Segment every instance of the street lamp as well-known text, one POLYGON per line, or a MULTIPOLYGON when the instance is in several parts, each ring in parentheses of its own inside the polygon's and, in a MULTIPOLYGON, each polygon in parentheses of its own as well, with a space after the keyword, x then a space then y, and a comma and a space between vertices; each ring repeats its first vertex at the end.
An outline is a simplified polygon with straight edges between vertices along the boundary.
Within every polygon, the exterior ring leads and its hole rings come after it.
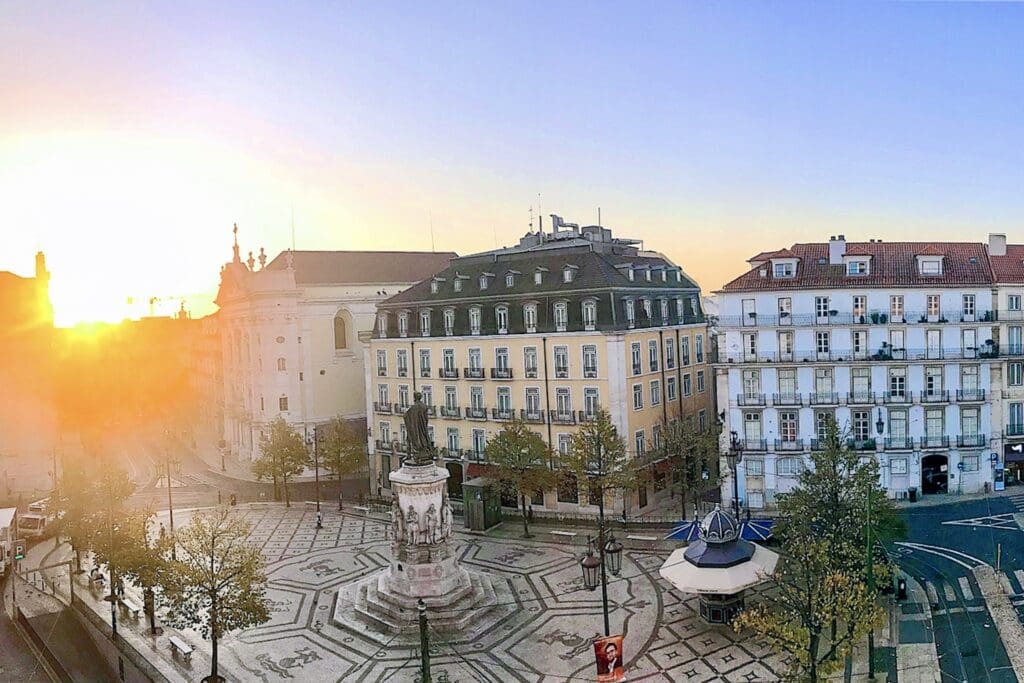
POLYGON ((875 424, 877 435, 881 436, 884 430, 885 424, 882 415, 882 411, 880 407, 878 411, 878 416, 875 424))
POLYGON ((742 462, 744 446, 736 431, 730 431, 730 445, 729 450, 726 455, 726 459, 733 474, 734 502, 734 509, 737 519, 740 513, 738 491, 738 464, 742 462))
POLYGON ((320 499, 319 476, 318 445, 320 438, 318 430, 319 425, 314 425, 313 435, 311 437, 307 435, 306 442, 307 446, 312 446, 314 456, 315 478, 316 509, 318 514, 320 513, 320 499))
POLYGON ((602 601, 605 635, 610 635, 610 627, 607 588, 607 576, 606 571, 617 577, 621 571, 621 559, 623 546, 612 534, 606 543, 602 544, 598 540, 599 557, 594 554, 595 539, 589 535, 587 552, 580 562, 583 575, 584 586, 587 590, 594 591, 600 585, 602 589, 602 601))

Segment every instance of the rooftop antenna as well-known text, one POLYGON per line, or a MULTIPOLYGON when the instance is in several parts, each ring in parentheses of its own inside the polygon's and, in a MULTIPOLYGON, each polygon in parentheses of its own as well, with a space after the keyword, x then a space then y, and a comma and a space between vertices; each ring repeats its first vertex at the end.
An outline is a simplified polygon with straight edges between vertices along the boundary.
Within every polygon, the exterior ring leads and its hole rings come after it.
POLYGON ((529 219, 529 233, 532 234, 533 232, 533 208, 531 205, 529 208, 530 221, 529 219))
POLYGON ((431 245, 431 250, 432 252, 436 251, 435 247, 434 238, 434 234, 432 216, 432 211, 428 211, 430 229, 431 245))
POLYGON ((539 223, 538 232, 543 233, 543 214, 541 206, 541 193, 538 193, 538 219, 539 223))

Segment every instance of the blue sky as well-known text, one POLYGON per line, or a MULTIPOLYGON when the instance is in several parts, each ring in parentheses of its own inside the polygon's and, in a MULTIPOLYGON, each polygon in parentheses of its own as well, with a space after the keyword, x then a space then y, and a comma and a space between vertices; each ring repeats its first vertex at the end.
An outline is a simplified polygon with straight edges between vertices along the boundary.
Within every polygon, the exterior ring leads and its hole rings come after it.
MULTIPOLYGON (((0 267, 26 271, 39 245, 51 255, 56 290, 63 273, 69 297, 81 258, 127 271, 89 292, 89 301, 131 293, 199 293, 215 289, 217 266, 230 254, 230 223, 238 221, 244 248, 286 248, 294 209, 300 248, 430 248, 429 225, 433 218, 436 248, 469 252, 511 242, 526 229, 531 204, 582 223, 595 221, 599 205, 606 224, 669 254, 711 291, 739 272, 750 253, 843 232, 850 238, 983 240, 993 230, 1022 242, 1024 118, 1024 6, 1007 4, 745 3, 533 3, 355 4, 227 2, 141 6, 28 4, 5 8, 0 37, 0 223, 24 229, 5 231, 0 267), (84 190, 75 181, 95 166, 103 179, 84 190), (163 254, 156 265, 141 256, 163 254)), ((86 309, 88 302, 68 300, 69 310, 86 309)))

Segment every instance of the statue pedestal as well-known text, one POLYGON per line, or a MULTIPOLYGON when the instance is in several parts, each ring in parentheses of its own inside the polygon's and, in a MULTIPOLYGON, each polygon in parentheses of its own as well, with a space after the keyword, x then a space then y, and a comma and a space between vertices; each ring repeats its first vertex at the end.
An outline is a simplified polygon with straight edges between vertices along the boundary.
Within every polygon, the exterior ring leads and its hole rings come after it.
POLYGON ((396 636, 413 642, 418 637, 418 602, 422 599, 426 605, 431 628, 445 632, 450 642, 474 638, 512 615, 517 607, 515 594, 507 578, 468 570, 460 566, 452 535, 453 519, 447 496, 447 470, 432 463, 424 465, 406 464, 390 475, 394 503, 388 531, 392 539, 390 565, 383 570, 342 588, 338 594, 332 621, 336 625, 387 644, 396 636))

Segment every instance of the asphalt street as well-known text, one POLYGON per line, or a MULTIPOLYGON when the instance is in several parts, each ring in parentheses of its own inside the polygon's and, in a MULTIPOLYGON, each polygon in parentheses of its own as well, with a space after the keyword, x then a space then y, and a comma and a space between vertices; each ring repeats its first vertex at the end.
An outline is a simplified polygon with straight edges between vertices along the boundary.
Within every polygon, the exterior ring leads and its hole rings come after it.
POLYGON ((943 505, 904 508, 903 515, 908 524, 908 538, 891 549, 902 569, 918 580, 927 591, 932 610, 936 645, 940 659, 941 683, 980 682, 1004 683, 1017 680, 971 569, 982 564, 996 565, 997 550, 1001 552, 1000 569, 1003 583, 1009 582, 1015 596, 1012 600, 1020 615, 1024 615, 1024 536, 1013 517, 1024 509, 1024 489, 1020 494, 958 501, 943 505))

